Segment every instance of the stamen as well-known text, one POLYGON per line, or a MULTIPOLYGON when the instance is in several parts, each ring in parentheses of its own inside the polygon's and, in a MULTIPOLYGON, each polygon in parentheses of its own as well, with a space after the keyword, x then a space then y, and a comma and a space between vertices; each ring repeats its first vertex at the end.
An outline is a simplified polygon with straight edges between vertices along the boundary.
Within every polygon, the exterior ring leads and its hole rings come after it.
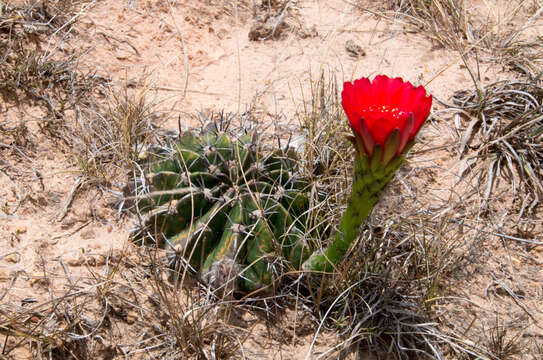
POLYGON ((362 113, 363 117, 369 117, 375 119, 381 119, 386 118, 396 120, 405 119, 408 114, 401 110, 396 107, 391 107, 387 105, 381 105, 377 106, 371 105, 362 109, 362 113))

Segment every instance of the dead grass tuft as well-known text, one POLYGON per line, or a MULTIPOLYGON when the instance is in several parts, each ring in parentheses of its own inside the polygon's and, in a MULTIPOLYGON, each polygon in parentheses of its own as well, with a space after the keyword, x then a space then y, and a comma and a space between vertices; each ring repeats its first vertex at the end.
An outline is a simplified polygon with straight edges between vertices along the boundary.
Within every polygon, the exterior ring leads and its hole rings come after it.
MULTIPOLYGON (((79 14, 78 10, 81 2, 59 0, 57 1, 44 1, 24 2, 20 5, 11 5, 0 3, 0 54, 0 92, 7 106, 13 104, 22 112, 21 105, 27 103, 40 106, 45 115, 37 122, 41 131, 69 145, 70 132, 66 123, 66 114, 80 104, 85 104, 88 96, 98 85, 106 80, 91 73, 84 74, 78 70, 79 56, 76 51, 70 55, 60 54, 59 46, 72 31, 72 27, 79 14)), ((22 122, 11 124, 7 121, 0 130, 3 133, 11 134, 13 129, 27 125, 22 122)))
POLYGON ((64 32, 70 32, 70 27, 74 22, 69 20, 76 12, 79 5, 86 1, 56 0, 51 1, 22 1, 11 4, 0 2, 0 15, 2 15, 2 19, 0 23, 0 33, 10 35, 12 39, 23 39, 32 40, 33 37, 42 34, 50 35, 62 27, 64 32))
POLYGON ((543 194, 543 117, 541 113, 543 106, 543 88, 535 84, 513 80, 497 81, 483 88, 472 91, 458 91, 453 97, 454 106, 464 113, 473 117, 463 133, 459 146, 459 159, 465 157, 466 166, 461 177, 470 175, 472 179, 476 179, 480 187, 486 189, 483 198, 484 204, 488 203, 496 182, 498 178, 504 178, 512 185, 514 195, 520 190, 525 194, 521 213, 530 210, 538 204, 543 194))
POLYGON ((543 76, 543 37, 537 37, 525 40, 517 40, 518 31, 511 33, 496 45, 495 54, 496 61, 505 65, 505 67, 522 75, 531 83, 540 83, 543 76))
POLYGON ((494 325, 487 330, 487 336, 488 342, 486 346, 491 356, 495 359, 502 360, 511 359, 514 355, 521 355, 523 346, 521 339, 522 331, 518 331, 513 324, 508 324, 504 321, 501 321, 497 318, 494 325), (510 335, 511 330, 516 330, 516 335, 510 335))
POLYGON ((461 43, 468 40, 473 41, 473 27, 472 22, 464 1, 458 0, 388 0, 383 5, 388 11, 394 11, 394 15, 403 17, 411 24, 423 32, 441 46, 454 49, 458 49, 461 43))
MULTIPOLYGON (((88 270, 88 276, 74 276, 62 261, 44 266, 43 274, 36 278, 35 283, 41 284, 49 295, 44 298, 26 298, 19 304, 13 301, 0 304, 0 333, 4 336, 2 358, 13 359, 24 357, 58 359, 131 358, 146 356, 157 358, 182 358, 223 359, 231 357, 238 350, 241 343, 240 331, 225 322, 222 309, 231 305, 210 305, 201 291, 196 288, 181 292, 162 277, 166 273, 160 263, 160 254, 136 253, 131 249, 105 254, 85 254, 81 260, 88 270), (66 289, 53 286, 60 280, 64 280, 66 289), (96 264, 100 264, 100 270, 95 268, 96 264)), ((3 292, 2 298, 8 296, 17 289, 9 288, 3 292)), ((18 279, 17 274, 12 280, 12 287, 18 279)))
POLYGON ((98 85, 104 82, 102 78, 89 74, 82 74, 77 70, 78 62, 77 56, 71 56, 64 60, 54 60, 44 54, 20 48, 17 53, 13 53, 13 62, 7 62, 0 69, 0 91, 6 101, 15 101, 18 105, 26 101, 40 106, 46 114, 38 123, 41 130, 55 138, 61 139, 69 145, 69 137, 66 133, 66 113, 87 102, 88 94, 98 85))
POLYGON ((261 0, 257 2, 253 2, 253 23, 248 35, 250 41, 271 40, 277 40, 285 38, 288 34, 292 33, 301 38, 313 37, 317 35, 315 28, 309 30, 304 26, 302 17, 300 15, 299 7, 300 5, 298 1, 288 0, 261 0))
POLYGON ((133 168, 143 153, 157 138, 156 124, 158 119, 158 113, 156 109, 156 102, 148 100, 149 96, 148 88, 144 87, 138 90, 132 90, 126 86, 119 90, 109 87, 104 90, 104 100, 99 100, 81 108, 74 127, 74 143, 73 152, 84 175, 99 182, 105 183, 133 168))
MULTIPOLYGON (((530 81, 539 81, 543 73, 543 40, 539 37, 527 36, 526 32, 541 15, 543 8, 539 5, 530 6, 524 2, 515 5, 503 18, 491 19, 493 13, 492 9, 493 5, 487 4, 488 9, 486 13, 469 6, 469 2, 458 0, 390 0, 381 5, 385 8, 376 13, 390 20, 399 18, 434 41, 435 45, 455 50, 463 56, 485 57, 487 61, 502 64, 507 68, 523 75, 530 81), (510 29, 504 32, 501 28, 509 24, 515 15, 520 13, 523 8, 527 17, 525 21, 515 25, 510 29)), ((363 2, 358 2, 358 8, 364 9, 363 2)))

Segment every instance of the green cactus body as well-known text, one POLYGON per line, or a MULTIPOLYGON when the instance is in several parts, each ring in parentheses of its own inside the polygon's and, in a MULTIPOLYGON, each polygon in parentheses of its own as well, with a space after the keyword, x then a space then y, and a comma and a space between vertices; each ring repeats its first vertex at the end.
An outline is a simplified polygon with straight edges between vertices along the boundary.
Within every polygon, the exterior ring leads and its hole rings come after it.
POLYGON ((158 246, 168 246, 176 250, 177 258, 183 256, 209 283, 218 278, 219 265, 228 263, 235 276, 238 288, 244 291, 254 291, 262 288, 271 289, 274 279, 274 266, 279 263, 290 264, 295 270, 309 256, 303 227, 309 204, 308 184, 297 173, 298 160, 293 149, 270 151, 266 152, 253 132, 236 137, 216 128, 203 130, 198 134, 191 132, 184 133, 174 145, 160 156, 154 155, 148 158, 147 187, 137 203, 142 214, 140 225, 132 234, 132 239, 136 242, 158 246))

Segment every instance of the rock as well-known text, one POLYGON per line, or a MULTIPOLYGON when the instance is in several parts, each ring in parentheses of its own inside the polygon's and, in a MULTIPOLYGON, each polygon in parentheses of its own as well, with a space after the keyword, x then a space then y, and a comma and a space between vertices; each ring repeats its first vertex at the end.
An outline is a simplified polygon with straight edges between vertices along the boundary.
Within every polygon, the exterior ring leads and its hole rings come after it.
POLYGON ((16 263, 20 262, 21 258, 20 254, 18 253, 12 253, 4 257, 4 260, 8 262, 15 263, 16 263))
POLYGON ((517 270, 520 270, 521 266, 521 261, 519 259, 512 257, 511 258, 514 268, 517 270))
POLYGON ((78 221, 74 216, 70 215, 63 220, 61 224, 61 228, 66 230, 74 226, 77 222, 78 221))
POLYGON ((20 225, 15 228, 15 233, 18 234, 23 234, 27 232, 27 227, 24 225, 20 225))
POLYGON ((76 267, 77 266, 81 266, 84 262, 85 261, 83 256, 81 255, 76 255, 76 257, 73 257, 66 260, 66 262, 68 265, 76 267))
POLYGON ((74 216, 76 219, 78 221, 82 223, 86 222, 88 219, 92 217, 92 212, 88 209, 77 209, 75 210, 74 211, 74 216))
POLYGON ((365 50, 359 45, 352 40, 348 40, 345 44, 345 48, 349 56, 353 57, 354 58, 358 58, 366 56, 365 50))
POLYGON ((31 278, 29 282, 32 287, 37 286, 43 287, 47 287, 50 283, 50 280, 46 278, 41 275, 34 275, 33 278, 31 278))
POLYGON ((90 229, 81 233, 81 238, 87 240, 92 239, 96 237, 96 234, 94 230, 90 229))
POLYGON ((319 36, 318 35, 318 32, 315 24, 310 28, 306 28, 304 27, 302 28, 297 31, 297 35, 302 39, 310 38, 319 36))
POLYGON ((131 310, 131 311, 128 312, 126 316, 126 322, 129 324, 133 324, 139 319, 138 315, 136 311, 131 310))
POLYGON ((40 195, 36 198, 36 202, 41 206, 44 207, 48 205, 49 204, 46 198, 45 197, 40 195))
POLYGON ((93 267, 97 265, 96 258, 92 256, 91 256, 89 257, 88 257, 83 260, 88 266, 92 266, 93 267))

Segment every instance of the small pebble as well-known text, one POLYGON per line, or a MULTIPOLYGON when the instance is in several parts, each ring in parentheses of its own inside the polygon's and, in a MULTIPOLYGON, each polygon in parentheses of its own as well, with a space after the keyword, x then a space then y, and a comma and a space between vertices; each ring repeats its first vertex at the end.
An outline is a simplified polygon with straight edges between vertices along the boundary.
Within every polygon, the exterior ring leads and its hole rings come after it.
POLYGON ((66 262, 68 265, 76 267, 76 266, 80 266, 84 263, 84 259, 83 256, 76 256, 78 257, 74 257, 67 260, 66 262))
POLYGON ((514 266, 516 270, 519 270, 521 266, 521 261, 519 259, 512 257, 513 266, 514 266))
POLYGON ((352 40, 348 40, 345 45, 345 48, 349 56, 353 58, 357 58, 364 57, 366 54, 365 50, 359 45, 352 40))
POLYGON ((138 314, 134 311, 129 311, 126 316, 126 321, 128 324, 132 324, 136 322, 138 319, 138 314))
POLYGON ((49 279, 45 278, 41 275, 37 275, 37 276, 32 278, 29 282, 31 286, 37 285, 35 286, 41 286, 45 287, 49 285, 50 283, 49 279))
POLYGON ((77 219, 73 216, 70 215, 64 219, 61 224, 61 228, 64 229, 68 229, 72 227, 77 221, 77 219))
POLYGON ((18 263, 19 262, 21 258, 19 254, 17 253, 13 253, 11 254, 10 254, 3 258, 8 262, 14 263, 18 263))
POLYGON ((96 234, 94 230, 90 229, 81 233, 81 238, 87 240, 92 239, 96 237, 96 234))
POLYGON ((17 234, 23 234, 27 232, 27 227, 25 225, 21 225, 16 227, 15 232, 17 234))

